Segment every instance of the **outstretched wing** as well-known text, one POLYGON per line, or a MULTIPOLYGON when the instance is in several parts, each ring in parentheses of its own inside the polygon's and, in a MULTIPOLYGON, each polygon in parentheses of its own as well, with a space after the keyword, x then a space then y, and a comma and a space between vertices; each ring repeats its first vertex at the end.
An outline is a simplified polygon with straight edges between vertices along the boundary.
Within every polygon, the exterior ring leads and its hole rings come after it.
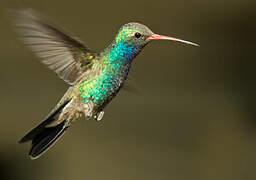
POLYGON ((20 10, 15 10, 11 12, 16 29, 21 38, 30 48, 37 56, 41 58, 41 62, 47 65, 51 69, 55 71, 59 76, 62 79, 71 85, 73 85, 90 66, 93 59, 97 56, 96 52, 90 50, 86 47, 78 40, 62 30, 51 22, 47 21, 35 11, 30 9, 24 9, 20 10))

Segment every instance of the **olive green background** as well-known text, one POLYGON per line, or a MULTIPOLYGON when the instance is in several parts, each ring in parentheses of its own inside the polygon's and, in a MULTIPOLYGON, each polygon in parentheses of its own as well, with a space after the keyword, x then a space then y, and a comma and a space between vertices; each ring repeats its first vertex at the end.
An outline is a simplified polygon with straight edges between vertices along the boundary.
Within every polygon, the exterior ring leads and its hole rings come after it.
POLYGON ((98 180, 167 180, 256 180, 256 97, 255 93, 256 87, 255 58, 256 42, 256 0, 250 0, 171 0, 167 1, 159 0, 99 1, 81 0, 63 1, 44 0, 40 1, 30 0, 1 0, 0 5, 0 80, 1 84, 0 97, 0 179, 39 180, 75 179, 98 180), (110 43, 121 25, 131 21, 141 22, 151 28, 155 33, 173 36, 201 44, 200 48, 189 46, 179 43, 163 41, 151 42, 134 61, 132 70, 133 77, 140 88, 140 93, 131 93, 123 91, 106 107, 104 119, 100 122, 88 121, 83 117, 73 125, 57 144, 39 159, 33 161, 27 156, 29 144, 19 145, 18 140, 29 130, 43 119, 55 105, 69 87, 51 71, 41 64, 35 56, 18 40, 9 23, 5 13, 6 8, 29 7, 37 10, 84 41, 88 47, 100 50, 110 43))

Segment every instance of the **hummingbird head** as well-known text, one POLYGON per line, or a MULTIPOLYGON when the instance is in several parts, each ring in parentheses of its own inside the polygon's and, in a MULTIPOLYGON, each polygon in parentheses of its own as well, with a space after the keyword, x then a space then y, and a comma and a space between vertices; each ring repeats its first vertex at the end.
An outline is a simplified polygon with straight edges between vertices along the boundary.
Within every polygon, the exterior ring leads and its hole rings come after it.
POLYGON ((125 24, 121 27, 117 35, 116 36, 114 41, 111 46, 112 46, 112 55, 113 59, 126 59, 130 60, 134 58, 143 48, 146 45, 151 41, 154 40, 167 40, 176 41, 192 45, 198 46, 197 44, 187 41, 167 36, 159 35, 154 33, 146 26, 139 23, 133 22, 125 24))
POLYGON ((124 43, 128 45, 128 46, 132 46, 135 48, 142 48, 150 41, 146 39, 148 38, 148 37, 154 34, 148 27, 139 23, 132 22, 126 24, 121 27, 116 37, 115 42, 116 44, 120 43, 124 43))

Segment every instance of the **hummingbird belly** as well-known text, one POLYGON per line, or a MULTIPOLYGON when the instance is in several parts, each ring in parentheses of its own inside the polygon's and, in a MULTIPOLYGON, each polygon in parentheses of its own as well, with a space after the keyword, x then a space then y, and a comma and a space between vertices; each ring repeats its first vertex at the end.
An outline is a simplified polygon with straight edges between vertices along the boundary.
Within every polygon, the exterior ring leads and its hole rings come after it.
POLYGON ((88 78, 82 81, 79 85, 79 96, 82 101, 82 103, 85 108, 85 109, 89 109, 88 111, 88 115, 84 114, 89 118, 93 115, 96 117, 103 114, 101 113, 106 105, 113 99, 121 87, 123 83, 124 79, 123 77, 111 71, 103 70, 98 76, 90 78, 88 78))

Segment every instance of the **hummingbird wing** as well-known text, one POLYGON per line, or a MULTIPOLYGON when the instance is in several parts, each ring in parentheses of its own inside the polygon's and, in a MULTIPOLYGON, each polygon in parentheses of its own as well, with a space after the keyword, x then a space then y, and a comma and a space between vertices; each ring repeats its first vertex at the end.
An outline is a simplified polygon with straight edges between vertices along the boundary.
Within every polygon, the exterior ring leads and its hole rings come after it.
POLYGON ((135 94, 141 94, 142 89, 141 91, 141 89, 137 84, 132 75, 129 74, 127 77, 127 78, 124 83, 122 89, 128 92, 135 94))
POLYGON ((51 22, 46 20, 36 12, 30 9, 22 9, 20 10, 15 10, 11 12, 16 29, 21 38, 28 47, 40 58, 42 63, 46 65, 57 73, 60 78, 71 85, 75 84, 76 81, 80 79, 83 74, 90 66, 92 62, 97 55, 97 53, 89 49, 81 42, 77 39, 71 36, 66 32, 51 22))

